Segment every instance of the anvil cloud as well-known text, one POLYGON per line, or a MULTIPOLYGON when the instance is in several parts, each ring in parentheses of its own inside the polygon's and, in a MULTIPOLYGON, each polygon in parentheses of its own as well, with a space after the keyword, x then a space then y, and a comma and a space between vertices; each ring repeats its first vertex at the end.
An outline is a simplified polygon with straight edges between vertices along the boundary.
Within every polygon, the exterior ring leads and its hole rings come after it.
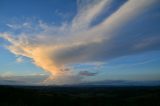
POLYGON ((20 56, 24 56, 32 59, 33 63, 39 67, 50 73, 54 76, 62 76, 66 74, 69 76, 73 76, 66 70, 70 70, 66 66, 71 64, 99 62, 104 62, 122 56, 136 54, 149 51, 158 50, 160 49, 160 36, 158 35, 159 31, 160 25, 154 26, 154 23, 160 22, 160 15, 156 15, 157 13, 151 11, 160 6, 160 0, 126 0, 117 8, 106 17, 102 15, 106 12, 106 14, 110 12, 109 8, 113 8, 112 7, 115 1, 109 0, 89 0, 83 1, 79 0, 77 1, 78 9, 76 15, 71 22, 65 23, 65 22, 60 26, 49 25, 41 21, 34 27, 29 23, 25 23, 17 27, 13 25, 8 24, 8 26, 14 28, 18 28, 15 30, 21 30, 21 33, 13 35, 8 32, 1 33, 3 38, 11 43, 7 47, 10 51, 16 55, 20 56), (96 19, 103 18, 101 21, 96 24, 93 24, 96 19), (27 32, 29 31, 36 31, 33 33, 27 32), (146 27, 143 27, 144 23, 146 27))

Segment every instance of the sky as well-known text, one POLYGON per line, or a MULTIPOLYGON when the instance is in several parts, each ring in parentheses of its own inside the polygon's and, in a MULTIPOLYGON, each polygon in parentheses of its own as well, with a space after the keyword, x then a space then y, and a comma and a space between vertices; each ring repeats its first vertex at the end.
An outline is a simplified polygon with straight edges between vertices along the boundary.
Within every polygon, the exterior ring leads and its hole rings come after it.
POLYGON ((155 82, 160 81, 160 0, 79 0, 0 0, 0 85, 54 85, 77 84, 90 83, 99 84, 110 81, 138 81, 155 82))

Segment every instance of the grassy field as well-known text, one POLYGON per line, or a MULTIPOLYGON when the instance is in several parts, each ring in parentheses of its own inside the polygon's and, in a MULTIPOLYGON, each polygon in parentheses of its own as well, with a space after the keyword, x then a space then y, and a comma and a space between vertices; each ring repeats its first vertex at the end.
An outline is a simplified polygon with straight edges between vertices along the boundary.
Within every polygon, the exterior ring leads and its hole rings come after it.
POLYGON ((43 86, 0 86, 0 106, 160 106, 160 87, 101 87, 57 87, 47 86, 49 87, 43 86))

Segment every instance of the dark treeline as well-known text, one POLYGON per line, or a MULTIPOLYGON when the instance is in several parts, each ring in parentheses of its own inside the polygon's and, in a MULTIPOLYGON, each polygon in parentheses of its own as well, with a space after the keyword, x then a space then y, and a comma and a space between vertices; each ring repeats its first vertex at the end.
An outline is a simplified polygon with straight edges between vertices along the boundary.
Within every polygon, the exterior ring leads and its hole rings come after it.
POLYGON ((70 87, 68 86, 64 87, 44 86, 0 86, 0 106, 160 106, 160 87, 103 87, 105 86, 97 87, 90 87, 92 86, 84 87, 86 86, 80 87, 70 87))

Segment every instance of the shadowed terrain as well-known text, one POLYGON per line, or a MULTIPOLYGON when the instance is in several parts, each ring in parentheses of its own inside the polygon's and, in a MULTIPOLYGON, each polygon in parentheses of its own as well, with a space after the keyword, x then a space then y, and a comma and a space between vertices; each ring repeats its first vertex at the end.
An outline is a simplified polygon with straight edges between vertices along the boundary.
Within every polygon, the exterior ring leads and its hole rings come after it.
POLYGON ((0 86, 0 106, 160 106, 160 87, 121 87, 101 86, 79 86, 75 87, 69 86, 62 87, 52 86, 0 86))

